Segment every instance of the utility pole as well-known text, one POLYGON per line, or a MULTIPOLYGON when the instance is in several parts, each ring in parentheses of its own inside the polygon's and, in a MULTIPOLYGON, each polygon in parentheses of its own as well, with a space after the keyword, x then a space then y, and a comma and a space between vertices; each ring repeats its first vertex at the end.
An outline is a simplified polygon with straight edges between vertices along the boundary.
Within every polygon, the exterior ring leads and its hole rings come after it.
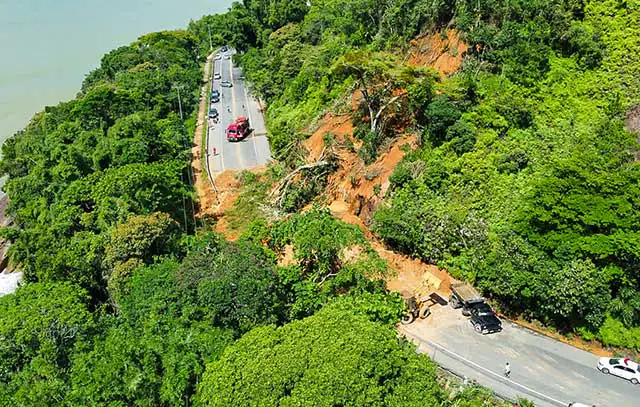
POLYGON ((183 85, 173 85, 173 87, 177 90, 178 96, 179 108, 181 121, 184 122, 183 115, 181 100, 180 91, 183 87, 183 85))
POLYGON ((208 23, 207 25, 209 37, 210 51, 213 50, 212 39, 211 33, 210 26, 208 23))

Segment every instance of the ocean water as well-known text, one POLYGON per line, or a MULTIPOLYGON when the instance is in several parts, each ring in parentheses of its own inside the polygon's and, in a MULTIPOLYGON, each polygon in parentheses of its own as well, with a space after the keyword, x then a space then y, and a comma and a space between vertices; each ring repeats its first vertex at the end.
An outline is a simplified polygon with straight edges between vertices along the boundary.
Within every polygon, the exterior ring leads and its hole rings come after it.
POLYGON ((72 99, 79 89, 84 76, 98 65, 103 54, 119 46, 128 44, 144 33, 168 29, 185 28, 191 19, 196 20, 203 15, 224 12, 230 7, 233 0, 0 0, 0 143, 25 126, 32 115, 48 105, 55 105, 60 101, 72 99))

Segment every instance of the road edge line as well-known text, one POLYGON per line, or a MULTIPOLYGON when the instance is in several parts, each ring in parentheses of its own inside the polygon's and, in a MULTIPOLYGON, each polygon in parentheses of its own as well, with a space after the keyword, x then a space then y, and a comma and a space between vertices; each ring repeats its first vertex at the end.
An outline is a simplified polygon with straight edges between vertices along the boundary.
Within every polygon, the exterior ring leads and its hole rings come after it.
MULTIPOLYGON (((243 82, 243 89, 245 97, 245 103, 247 107, 247 115, 250 123, 253 123, 253 119, 251 117, 251 111, 250 113, 251 107, 247 87, 246 87, 243 82)), ((255 139, 256 135, 252 134, 251 136, 252 142, 258 165, 261 165, 255 139)))
MULTIPOLYGON (((568 403, 563 402, 546 395, 519 383, 494 372, 450 350, 439 344, 429 340, 423 339, 418 340, 425 342, 428 345, 436 348, 446 353, 463 362, 489 374, 499 379, 500 380, 508 382, 528 392, 559 405, 560 406, 566 406, 568 403)), ((415 340, 419 338, 414 337, 415 340)), ((405 332, 405 334, 409 332, 405 332)))

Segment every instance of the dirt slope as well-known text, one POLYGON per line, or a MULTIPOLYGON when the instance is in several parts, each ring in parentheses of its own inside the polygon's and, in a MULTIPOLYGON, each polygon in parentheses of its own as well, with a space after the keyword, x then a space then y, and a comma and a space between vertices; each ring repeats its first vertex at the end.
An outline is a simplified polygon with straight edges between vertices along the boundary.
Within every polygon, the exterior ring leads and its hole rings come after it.
MULTIPOLYGON (((417 146, 417 135, 407 133, 392 140, 382 147, 377 161, 367 166, 358 156, 357 152, 362 143, 353 137, 354 129, 351 114, 337 115, 329 113, 320 120, 315 131, 303 144, 309 153, 308 162, 317 161, 325 150, 330 149, 338 156, 339 168, 330 176, 323 198, 334 216, 346 222, 359 226, 371 242, 372 246, 397 274, 387 280, 389 289, 400 291, 409 291, 427 282, 444 295, 449 294, 451 280, 446 272, 435 267, 389 250, 373 236, 368 227, 371 217, 390 187, 389 178, 406 153, 417 146), (332 140, 329 146, 324 140, 332 140)), ((453 29, 443 33, 426 35, 412 41, 410 50, 406 57, 409 64, 416 66, 427 66, 437 69, 443 77, 455 72, 462 65, 462 58, 467 46, 453 29)), ((196 186, 200 200, 201 214, 213 216, 217 219, 216 230, 230 239, 237 238, 229 227, 229 221, 223 214, 232 207, 239 193, 240 186, 233 172, 226 172, 216 177, 218 200, 205 175, 196 178, 196 186)), ((194 171, 200 169, 199 152, 200 138, 196 131, 194 154, 194 171)), ((356 110, 362 96, 358 91, 352 95, 352 109, 356 110)), ((285 264, 290 261, 291 253, 279 260, 285 264)), ((201 108, 200 117, 204 120, 206 102, 201 108)))
POLYGON ((425 35, 411 41, 411 50, 407 61, 410 65, 417 66, 427 66, 436 69, 442 77, 446 76, 455 72, 461 67, 463 54, 468 50, 468 45, 460 39, 459 33, 455 30, 450 29, 442 32, 425 35))
MULTIPOLYGON (((325 193, 325 199, 333 215, 346 222, 359 226, 371 241, 372 246, 397 274, 387 280, 387 286, 393 291, 411 291, 421 285, 428 284, 447 297, 450 293, 451 278, 444 270, 389 250, 373 236, 368 227, 374 212, 381 203, 390 186, 389 179, 395 168, 403 159, 405 152, 417 148, 417 136, 408 132, 393 140, 383 147, 375 163, 366 166, 356 153, 362 142, 353 138, 353 129, 351 114, 335 115, 330 113, 321 119, 317 128, 304 144, 309 152, 309 162, 317 160, 325 149, 331 148, 339 159, 339 168, 330 176, 325 193), (326 145, 327 133, 334 140, 330 146, 326 145)), ((407 58, 407 63, 414 66, 421 66, 435 68, 443 78, 457 71, 462 66, 462 58, 468 47, 454 29, 444 32, 426 35, 413 40, 407 58)), ((357 90, 353 95, 351 105, 354 112, 360 102, 361 95, 357 90)))

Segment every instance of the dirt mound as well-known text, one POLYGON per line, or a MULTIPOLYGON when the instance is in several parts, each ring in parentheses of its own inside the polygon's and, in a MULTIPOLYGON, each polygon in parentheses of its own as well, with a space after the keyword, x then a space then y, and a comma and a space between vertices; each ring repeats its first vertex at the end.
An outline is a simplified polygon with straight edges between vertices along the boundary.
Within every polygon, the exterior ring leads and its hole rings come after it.
POLYGON ((277 264, 281 267, 285 267, 297 264, 295 257, 294 249, 293 245, 289 244, 284 247, 284 250, 282 254, 278 259, 277 264))
POLYGON ((328 113, 320 122, 318 127, 314 132, 303 144, 309 153, 308 160, 310 162, 317 161, 325 147, 325 134, 335 138, 335 143, 343 143, 348 139, 350 140, 354 130, 352 122, 351 115, 335 115, 328 113))
POLYGON ((412 48, 409 54, 408 63, 414 66, 427 66, 432 67, 438 71, 443 77, 455 72, 462 66, 462 57, 469 47, 466 43, 460 39, 460 34, 455 30, 451 29, 442 32, 425 35, 417 38, 411 41, 412 48))
MULTIPOLYGON (((216 204, 208 208, 205 214, 217 219, 215 230, 220 233, 228 240, 234 241, 239 238, 238 231, 231 227, 231 220, 228 215, 228 212, 233 209, 240 194, 242 189, 242 184, 238 177, 239 172, 231 170, 226 170, 215 177, 214 182, 216 189, 216 193, 217 199, 216 204)), ((250 172, 260 174, 266 172, 266 167, 262 166, 251 169, 250 172)))
POLYGON ((433 265, 429 265, 411 257, 399 254, 387 249, 381 243, 374 243, 373 247, 382 259, 384 259, 392 270, 396 271, 396 274, 386 279, 387 288, 392 291, 402 292, 407 291, 412 292, 419 288, 429 291, 436 291, 443 296, 448 297, 451 293, 451 279, 447 272, 433 265))

